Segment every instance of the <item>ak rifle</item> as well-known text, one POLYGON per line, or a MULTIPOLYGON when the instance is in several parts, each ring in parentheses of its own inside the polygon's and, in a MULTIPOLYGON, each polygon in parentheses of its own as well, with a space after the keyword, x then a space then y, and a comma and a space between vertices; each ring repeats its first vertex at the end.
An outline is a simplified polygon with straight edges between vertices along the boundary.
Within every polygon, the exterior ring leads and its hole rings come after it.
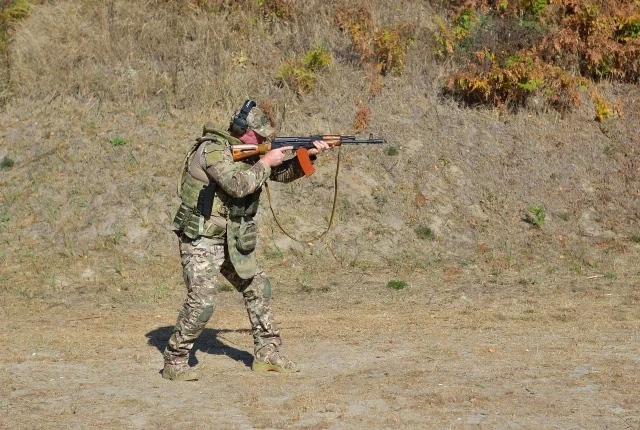
POLYGON ((257 155, 263 155, 273 149, 292 146, 296 153, 301 166, 306 176, 310 176, 315 170, 313 167, 307 151, 315 147, 313 142, 320 140, 327 142, 330 147, 345 145, 381 144, 386 143, 385 139, 375 139, 372 133, 368 139, 356 139, 356 136, 332 135, 315 135, 299 137, 277 137, 268 142, 260 144, 247 144, 233 145, 232 148, 234 162, 242 159, 257 155))

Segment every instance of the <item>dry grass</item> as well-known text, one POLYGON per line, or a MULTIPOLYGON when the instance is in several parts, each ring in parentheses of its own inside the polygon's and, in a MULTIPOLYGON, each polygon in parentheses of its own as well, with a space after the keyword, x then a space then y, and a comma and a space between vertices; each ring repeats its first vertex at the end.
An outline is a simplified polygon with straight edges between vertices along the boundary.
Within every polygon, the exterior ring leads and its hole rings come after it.
MULTIPOLYGON (((0 157, 14 162, 0 173, 0 312, 10 324, 4 336, 20 336, 25 342, 9 355, 9 374, 15 387, 31 369, 33 348, 56 352, 92 375, 107 350, 114 351, 114 381, 130 381, 128 371, 141 375, 140 387, 154 386, 159 351, 137 346, 148 332, 172 325, 183 291, 179 262, 169 224, 176 206, 175 181, 183 154, 206 120, 225 126, 230 115, 247 96, 256 97, 284 134, 371 132, 388 140, 388 146, 343 148, 336 227, 322 240, 311 245, 293 243, 276 228, 264 201, 261 211, 261 261, 272 277, 288 348, 316 368, 310 380, 267 378, 271 385, 247 375, 244 364, 223 355, 238 353, 250 342, 238 295, 225 292, 211 328, 223 329, 211 359, 223 370, 215 385, 229 391, 225 405, 255 427, 315 426, 323 429, 338 420, 360 427, 416 426, 435 409, 448 410, 433 418, 435 428, 454 423, 461 413, 473 423, 479 410, 494 414, 489 426, 530 398, 517 387, 545 392, 542 382, 535 382, 537 369, 545 380, 576 381, 562 372, 585 353, 601 366, 619 365, 609 373, 589 372, 590 383, 604 387, 597 394, 619 402, 621 416, 633 423, 631 386, 615 373, 628 368, 636 342, 639 246, 630 239, 639 235, 638 85, 599 84, 601 94, 619 98, 624 117, 610 119, 606 136, 593 120, 591 105, 566 116, 528 109, 515 116, 491 110, 466 110, 439 95, 450 66, 432 60, 433 13, 425 1, 368 2, 376 28, 392 27, 401 22, 415 26, 415 42, 407 51, 402 75, 384 76, 363 66, 349 36, 339 31, 333 2, 296 2, 297 16, 277 17, 289 2, 211 1, 83 1, 46 2, 33 8, 30 17, 16 27, 11 53, 11 98, 0 120, 0 157), (301 94, 275 80, 282 61, 302 56, 320 42, 331 52, 334 65, 318 74, 314 92, 301 94), (274 399, 249 412, 237 380, 256 390, 267 389, 274 399), (538 229, 522 218, 533 203, 545 207, 545 223, 538 229), (294 400, 298 406, 283 418, 265 410, 294 400), (390 380, 380 380, 377 351, 386 353, 390 380), (324 360, 322 344, 343 361, 339 372, 324 360), (522 357, 513 350, 523 341, 537 348, 535 356, 522 357), (616 359, 598 353, 604 346, 621 349, 616 359), (394 279, 409 286, 397 292, 385 286, 394 279), (623 346, 607 341, 617 329, 623 346), (321 386, 320 400, 308 394, 321 386), (470 384, 453 383, 470 377, 470 384)), ((314 176, 293 184, 273 184, 274 206, 283 223, 302 237, 321 230, 330 216, 336 152, 320 156, 314 176)), ((53 426, 93 424, 82 408, 104 418, 111 410, 90 397, 105 387, 92 376, 86 391, 38 382, 26 390, 46 402, 33 407, 53 418, 53 426), (59 392, 73 407, 55 408, 59 392)), ((147 402, 108 403, 145 416, 143 425, 160 425, 169 415, 146 415, 147 402)), ((577 390, 566 394, 585 401, 581 414, 608 413, 597 396, 577 390)), ((46 356, 37 375, 49 378, 66 367, 46 356)), ((554 418, 561 428, 581 423, 561 418, 569 410, 557 403, 554 418)), ((539 396, 530 412, 544 410, 546 400, 539 396)), ((35 412, 11 401, 9 411, 35 412)), ((116 418, 118 426, 131 425, 126 415, 116 418)), ((226 415, 221 422, 240 423, 241 418, 226 415)), ((522 426, 540 422, 535 415, 522 426)))

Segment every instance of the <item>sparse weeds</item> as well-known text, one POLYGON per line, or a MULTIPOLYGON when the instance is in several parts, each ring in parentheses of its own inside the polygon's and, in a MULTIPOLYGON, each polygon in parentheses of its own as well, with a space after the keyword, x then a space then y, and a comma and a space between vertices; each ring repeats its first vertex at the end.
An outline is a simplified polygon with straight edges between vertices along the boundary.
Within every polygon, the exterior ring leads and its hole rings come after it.
POLYGON ((546 219, 546 210, 543 206, 534 204, 529 206, 528 210, 525 216, 525 221, 537 228, 541 228, 544 224, 546 219))
POLYGON ((405 288, 409 285, 404 281, 400 280, 391 280, 387 283, 387 287, 397 291, 405 288))
POLYGON ((519 280, 519 284, 523 286, 534 285, 535 283, 535 281, 525 276, 524 276, 519 280))
POLYGON ((0 215, 0 226, 4 227, 12 218, 11 214, 5 209, 3 209, 3 211, 0 215))
POLYGON ((124 258, 122 254, 116 251, 115 256, 115 269, 116 273, 123 277, 124 277, 124 258))
POLYGON ((372 192, 372 196, 376 205, 380 208, 384 207, 387 203, 388 201, 388 197, 386 193, 382 188, 376 187, 372 192))
POLYGON ((391 74, 400 75, 404 70, 406 57, 408 49, 414 42, 413 34, 416 31, 412 25, 404 23, 399 23, 394 27, 385 27, 379 30, 374 36, 374 46, 373 50, 375 58, 377 70, 383 75, 391 74))
POLYGON ((6 156, 1 159, 0 161, 0 170, 11 170, 15 164, 14 160, 6 156))
POLYGON ((607 144, 607 145, 604 146, 603 153, 609 157, 613 156, 615 152, 615 147, 616 146, 607 144))
POLYGON ((356 106, 357 110, 355 116, 352 126, 355 133, 361 132, 367 129, 369 126, 371 118, 371 109, 363 102, 359 98, 355 98, 354 102, 356 106))
POLYGON ((398 149, 394 146, 388 146, 385 151, 387 155, 392 156, 394 156, 398 154, 398 149))
POLYGON ((339 8, 336 14, 336 19, 341 30, 350 36, 354 51, 363 63, 373 65, 377 73, 382 75, 393 74, 398 75, 403 72, 408 48, 414 43, 415 27, 409 23, 399 22, 392 26, 385 26, 375 31, 371 11, 368 4, 364 3, 360 6, 353 8, 339 8))
POLYGON ((263 249, 264 254, 267 259, 272 259, 281 260, 285 257, 282 251, 277 245, 274 241, 271 241, 269 245, 265 245, 263 249))
POLYGON ((31 9, 31 3, 27 0, 5 0, 0 3, 0 54, 6 54, 8 45, 10 38, 9 33, 10 25, 27 17, 31 9))
POLYGON ((166 284, 162 283, 157 283, 154 290, 153 297, 154 302, 158 302, 164 298, 167 294, 167 288, 166 284))
POLYGON ((230 284, 226 283, 225 283, 221 285, 220 284, 219 291, 222 292, 230 292, 234 291, 234 289, 230 284))
POLYGON ((290 58, 281 64, 279 73, 277 74, 276 79, 294 89, 298 95, 312 92, 315 87, 317 79, 317 72, 330 66, 333 61, 331 54, 325 46, 320 44, 303 54, 300 59, 294 58, 290 58))
POLYGON ((53 227, 54 227, 57 215, 57 213, 59 208, 57 207, 50 210, 49 223, 53 229, 53 227))
POLYGON ((338 204, 336 209, 338 218, 341 221, 347 221, 350 216, 352 212, 352 210, 351 203, 346 199, 341 199, 338 204))
POLYGON ((558 217, 564 221, 569 221, 571 218, 572 214, 569 212, 563 212, 559 214, 558 213, 558 217))
POLYGON ((120 218, 118 218, 116 222, 114 234, 113 239, 113 244, 117 246, 119 244, 122 237, 122 227, 120 218))
POLYGON ((113 146, 115 147, 122 146, 126 145, 127 143, 125 139, 118 137, 113 137, 109 139, 109 143, 113 146))
POLYGON ((428 226, 423 224, 419 224, 415 229, 415 232, 418 238, 422 240, 426 240, 431 241, 435 239, 435 234, 433 230, 428 226))
POLYGON ((311 279, 309 274, 305 272, 298 276, 297 280, 298 284, 297 291, 301 293, 307 293, 307 294, 311 293, 315 290, 314 289, 311 285, 311 279))
POLYGON ((303 293, 308 293, 306 294, 312 293, 314 289, 310 286, 305 284, 300 284, 297 289, 298 292, 303 293))
POLYGON ((640 234, 638 235, 634 235, 630 237, 631 242, 638 244, 640 244, 640 234))
POLYGON ((151 212, 152 204, 147 205, 143 205, 141 201, 135 201, 134 204, 134 211, 140 220, 141 226, 145 228, 149 226, 149 213, 151 212))
POLYGON ((283 20, 293 20, 298 13, 294 0, 258 0, 257 2, 265 17, 274 17, 283 20))

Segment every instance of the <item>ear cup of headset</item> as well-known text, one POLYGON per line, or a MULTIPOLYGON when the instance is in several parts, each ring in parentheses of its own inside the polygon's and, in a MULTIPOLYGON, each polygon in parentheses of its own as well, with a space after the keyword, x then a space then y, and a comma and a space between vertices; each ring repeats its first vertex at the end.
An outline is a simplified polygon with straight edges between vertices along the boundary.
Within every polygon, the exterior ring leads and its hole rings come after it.
POLYGON ((247 119, 248 115, 252 108, 256 106, 256 102, 252 100, 246 100, 243 105, 243 106, 238 114, 234 116, 231 125, 231 130, 234 134, 241 135, 247 131, 248 127, 248 123, 247 119))
POLYGON ((242 118, 239 114, 234 117, 234 118, 231 125, 231 129, 234 134, 236 134, 240 135, 245 133, 248 127, 248 124, 246 118, 242 118))

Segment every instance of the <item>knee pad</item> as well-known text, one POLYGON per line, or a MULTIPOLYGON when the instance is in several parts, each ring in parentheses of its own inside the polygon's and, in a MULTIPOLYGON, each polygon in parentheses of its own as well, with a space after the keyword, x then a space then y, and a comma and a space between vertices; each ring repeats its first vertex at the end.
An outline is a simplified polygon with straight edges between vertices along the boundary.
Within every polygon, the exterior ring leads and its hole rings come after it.
POLYGON ((264 277, 263 280, 263 297, 266 298, 271 298, 271 285, 269 279, 266 277, 264 277))
POLYGON ((202 311, 198 317, 198 321, 204 323, 208 322, 212 315, 214 310, 214 306, 212 305, 207 305, 202 311))

